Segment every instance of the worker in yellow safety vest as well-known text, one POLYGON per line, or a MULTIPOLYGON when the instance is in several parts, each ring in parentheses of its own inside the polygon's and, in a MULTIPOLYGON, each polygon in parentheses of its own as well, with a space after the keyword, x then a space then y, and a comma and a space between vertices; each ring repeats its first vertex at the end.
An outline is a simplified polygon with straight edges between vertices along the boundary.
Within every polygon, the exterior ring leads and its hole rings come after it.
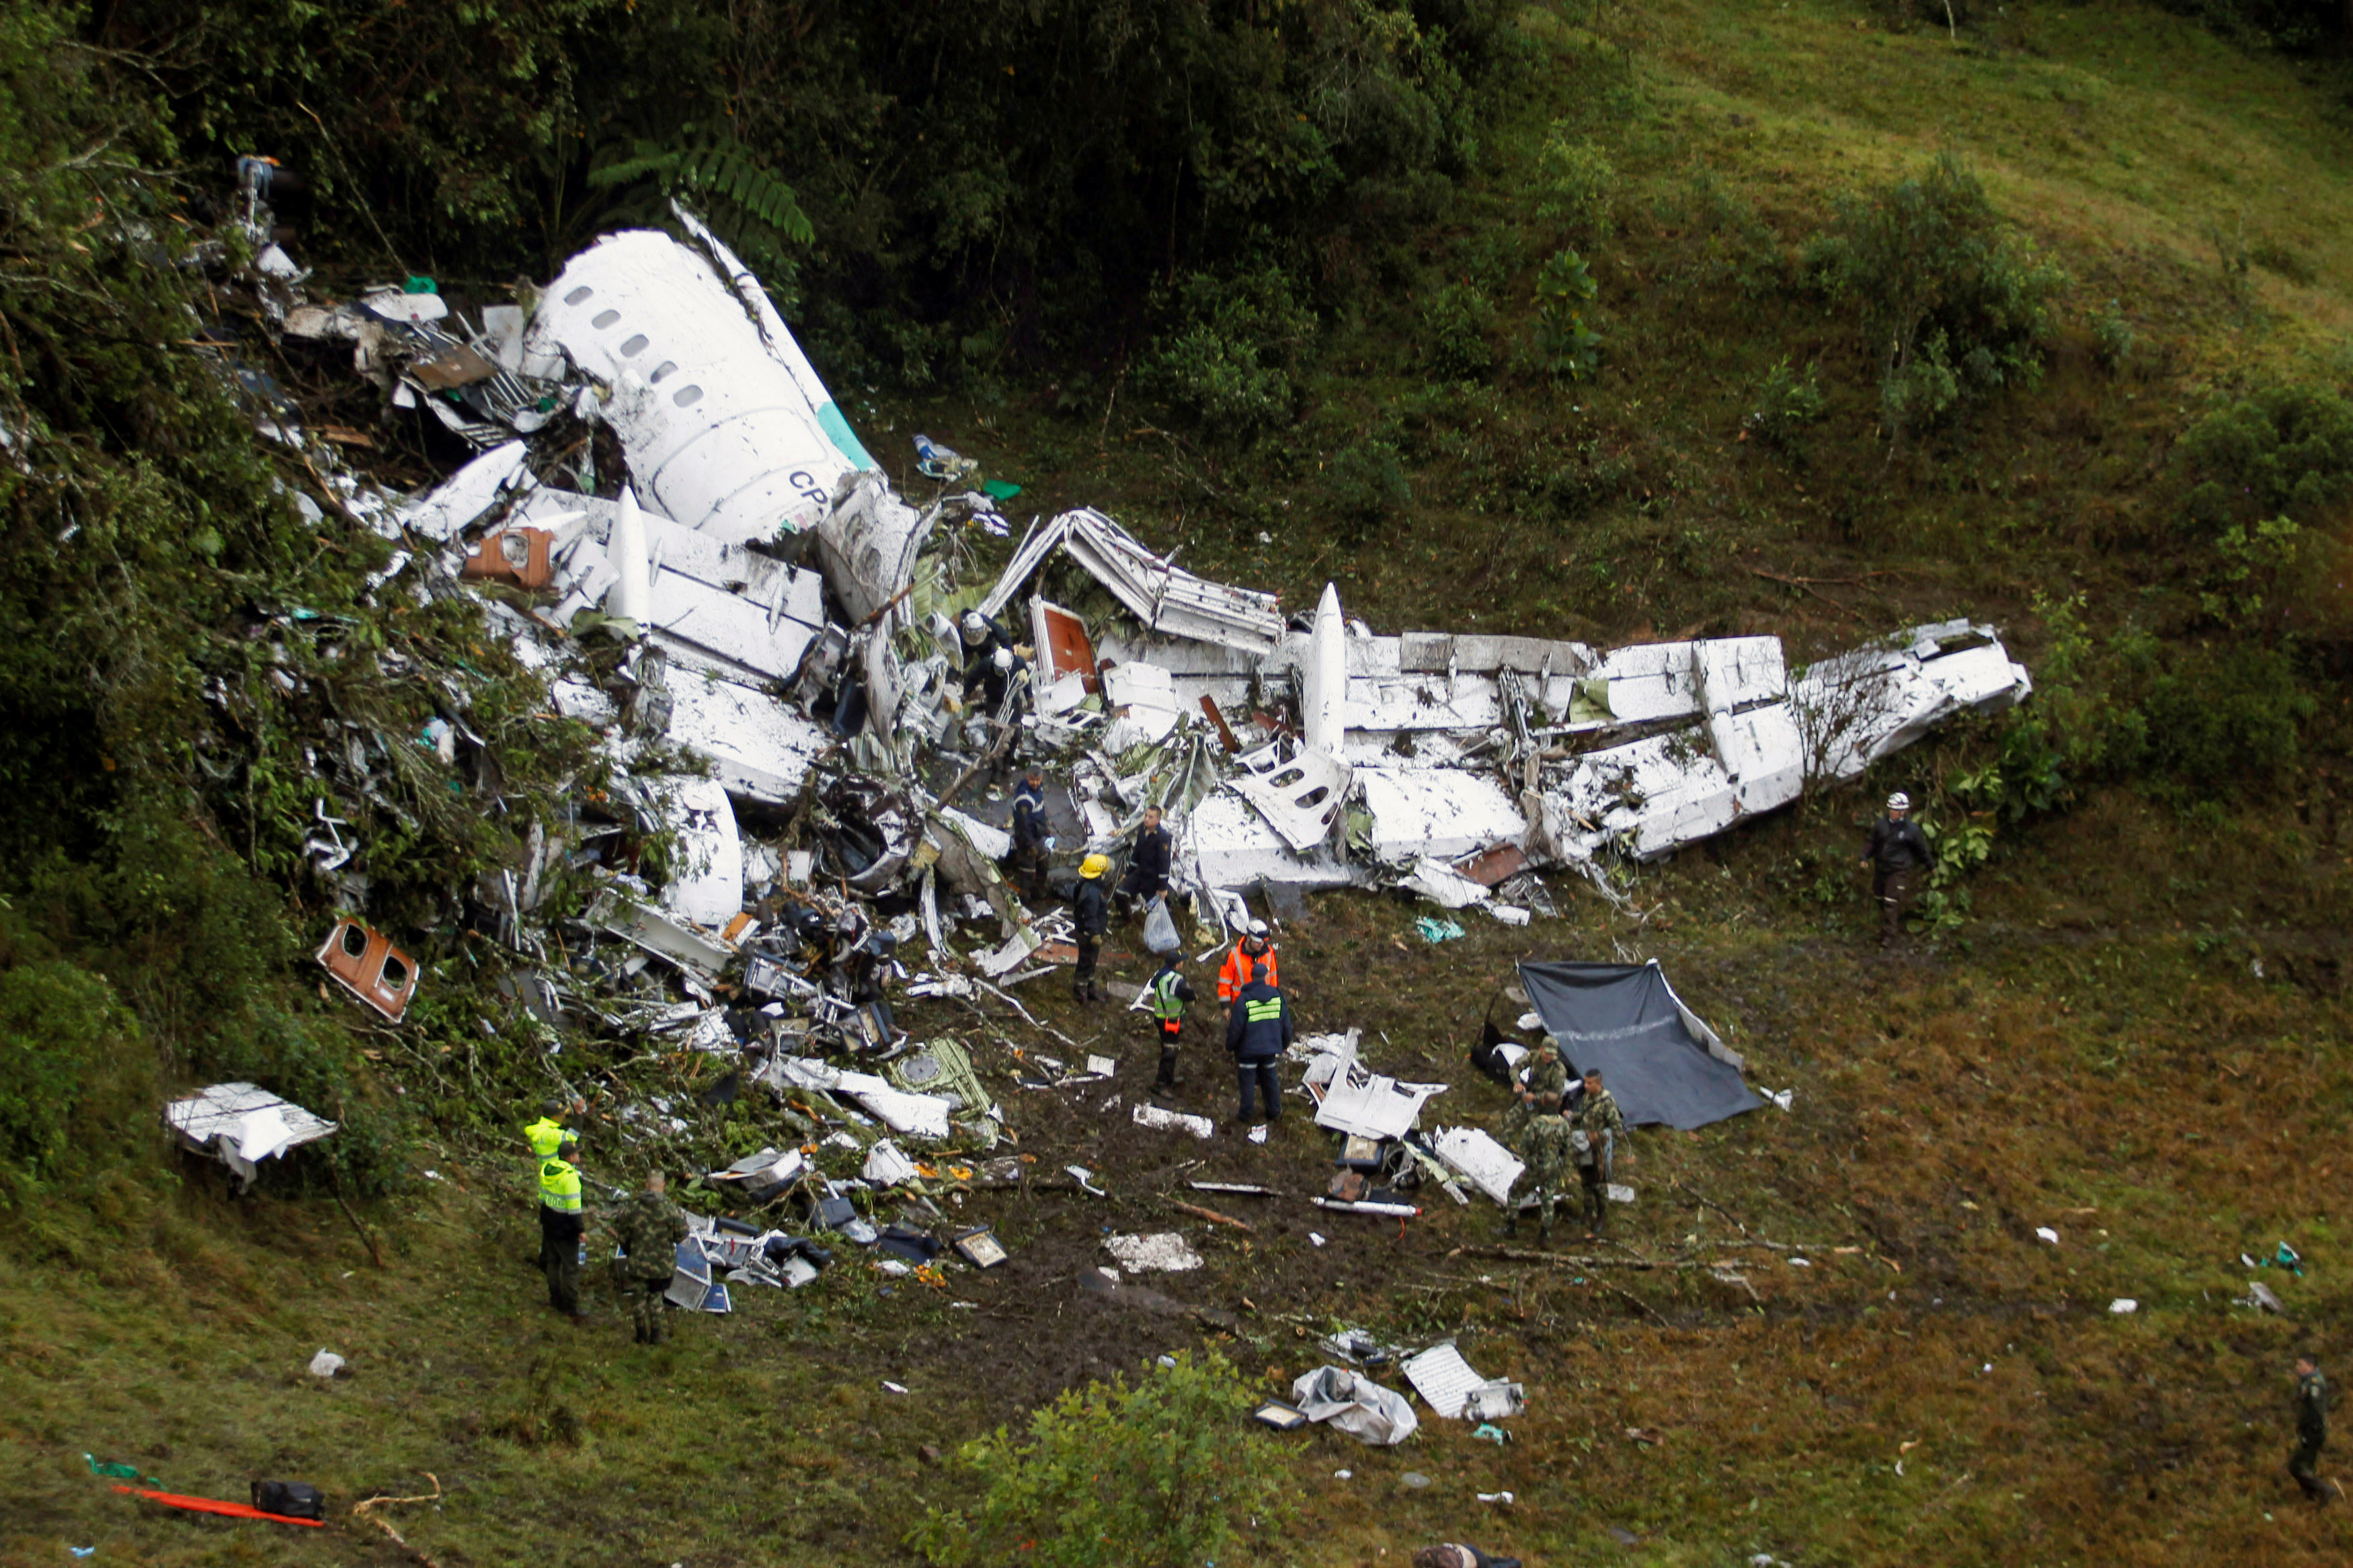
POLYGON ((552 1308, 576 1320, 584 1316, 579 1305, 579 1257, 586 1232, 582 1177, 575 1160, 579 1144, 576 1136, 565 1132, 555 1154, 539 1163, 538 1176, 541 1199, 542 1258, 552 1308))

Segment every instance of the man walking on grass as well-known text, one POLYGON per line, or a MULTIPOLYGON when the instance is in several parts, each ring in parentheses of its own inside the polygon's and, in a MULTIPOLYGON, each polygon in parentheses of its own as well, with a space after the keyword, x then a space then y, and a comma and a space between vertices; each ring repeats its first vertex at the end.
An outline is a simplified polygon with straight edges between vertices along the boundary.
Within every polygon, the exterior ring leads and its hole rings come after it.
POLYGON ((1909 818, 1910 804, 1907 795, 1899 792, 1887 798, 1885 816, 1873 823, 1862 860, 1873 869, 1873 893, 1881 916, 1880 947, 1892 948, 1901 939, 1903 917, 1912 900, 1921 869, 1934 863, 1932 851, 1919 826, 1909 818))

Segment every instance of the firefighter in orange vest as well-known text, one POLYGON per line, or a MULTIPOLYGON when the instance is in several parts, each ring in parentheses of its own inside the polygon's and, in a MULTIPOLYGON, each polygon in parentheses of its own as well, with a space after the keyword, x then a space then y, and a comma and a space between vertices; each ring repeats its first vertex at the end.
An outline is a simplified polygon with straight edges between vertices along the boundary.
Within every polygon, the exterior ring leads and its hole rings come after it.
POLYGON ((1243 987, 1256 981, 1279 987, 1276 953, 1270 941, 1268 926, 1262 921, 1252 920, 1243 939, 1231 950, 1218 976, 1218 995, 1220 1002, 1230 1006, 1243 987))

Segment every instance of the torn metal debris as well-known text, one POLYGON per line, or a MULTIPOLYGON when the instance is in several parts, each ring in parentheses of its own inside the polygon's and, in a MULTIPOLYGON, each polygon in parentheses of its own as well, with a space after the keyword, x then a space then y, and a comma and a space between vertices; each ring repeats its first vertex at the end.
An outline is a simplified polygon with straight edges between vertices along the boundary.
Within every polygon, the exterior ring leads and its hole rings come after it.
POLYGON ((250 1187, 260 1163, 335 1132, 339 1125, 248 1082, 218 1084, 165 1106, 164 1121, 185 1149, 216 1156, 238 1177, 240 1192, 250 1187))

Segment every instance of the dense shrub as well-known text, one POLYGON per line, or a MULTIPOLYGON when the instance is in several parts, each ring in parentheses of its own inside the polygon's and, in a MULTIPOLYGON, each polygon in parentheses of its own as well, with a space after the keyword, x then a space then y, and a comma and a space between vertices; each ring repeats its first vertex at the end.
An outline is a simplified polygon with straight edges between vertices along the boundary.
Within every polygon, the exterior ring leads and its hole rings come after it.
POLYGON ((1826 404, 1816 365, 1809 363, 1802 372, 1795 370, 1785 357, 1769 371, 1752 395, 1750 412, 1744 416, 1744 427, 1767 446, 1799 462, 1803 460, 1806 432, 1821 418, 1826 404))
POLYGON ((1575 379, 1588 379, 1599 373, 1602 339, 1591 321, 1599 290, 1586 260, 1574 250, 1561 250, 1548 259, 1537 278, 1535 345, 1538 364, 1548 373, 1575 379))
POLYGON ((1316 321, 1282 268, 1267 266, 1226 280, 1200 275, 1187 279, 1178 292, 1175 325, 1143 367, 1144 384, 1218 435, 1240 436, 1292 422, 1297 408, 1293 374, 1298 357, 1315 331, 1316 321))
MULTIPOLYGON (((189 149, 219 172, 242 153, 272 153, 308 175, 317 189, 314 245, 369 262, 483 277, 548 270, 615 219, 647 216, 646 194, 670 184, 717 198, 734 238, 791 237, 808 226, 803 287, 848 307, 830 320, 881 356, 905 320, 1010 319, 1016 350, 1135 329, 1132 301, 1194 268, 1229 268, 1264 245, 1320 237, 1361 221, 1369 195, 1459 175, 1474 154, 1474 92, 1523 53, 1504 0, 1341 0, 1311 5, 1208 5, 1194 0, 976 0, 948 7, 812 0, 788 5, 704 0, 513 0, 513 4, 322 6, 292 0, 118 0, 95 11, 102 42, 151 56, 189 149)), ((934 374, 960 362, 925 353, 934 374)))
POLYGON ((2178 456, 2184 484, 2183 515, 2196 533, 2216 539, 2234 526, 2247 529, 2280 515, 2308 525, 2353 491, 2353 403, 2325 388, 2303 384, 2284 384, 2266 388, 2213 409, 2192 426, 2179 445, 2178 456))
POLYGON ((1809 243, 1804 262, 1811 281, 1832 303, 1854 310, 1864 343, 1878 359, 1883 419, 1894 437, 1929 427, 2006 386, 2032 384, 2041 374, 2052 297, 2065 282, 2065 273, 2010 234, 1977 177, 1950 153, 1940 155, 1923 171, 1867 195, 1841 199, 1833 226, 1809 243))
POLYGON ((127 1108, 122 1101, 145 1100, 154 1077, 134 1020, 120 1007, 105 980, 68 963, 50 959, 0 967, 0 1198, 62 1173, 76 1144, 111 1156, 119 1152, 121 1129, 107 1123, 127 1108))
POLYGON ((1367 439, 1345 447, 1331 459, 1327 488, 1337 509, 1354 524, 1353 531, 1361 536, 1376 522, 1411 503, 1411 490, 1397 447, 1388 440, 1367 439))
POLYGON ((1430 290, 1421 310, 1422 357, 1431 371, 1446 378, 1474 378, 1485 375, 1493 366, 1495 353, 1489 337, 1495 324, 1496 310, 1491 296, 1475 284, 1449 282, 1430 290))
POLYGON ((2286 772, 2299 757, 2299 721, 2313 710, 2312 700, 2299 690, 2289 658, 2276 648, 2242 644, 2193 650, 2153 683, 2145 702, 2147 765, 2163 783, 2198 794, 2214 794, 2242 784, 2268 782, 2286 772))
POLYGON ((1024 1563, 1044 1568, 1194 1568, 1209 1562, 1280 1563, 1287 1512, 1282 1485, 1244 1420, 1250 1396, 1226 1359, 1211 1351, 1203 1360, 1180 1352, 1168 1366, 1147 1369, 1132 1386, 1124 1379, 1064 1394, 1031 1415, 1023 1437, 1004 1428, 964 1446, 958 1460, 978 1483, 979 1500, 966 1510, 933 1510, 909 1538, 930 1563, 945 1565, 1024 1563))
POLYGON ((1590 140, 1572 137, 1567 121, 1554 123, 1539 151, 1539 217, 1564 225, 1571 237, 1588 242, 1605 239, 1611 231, 1613 205, 1619 184, 1618 173, 1605 153, 1590 140))

